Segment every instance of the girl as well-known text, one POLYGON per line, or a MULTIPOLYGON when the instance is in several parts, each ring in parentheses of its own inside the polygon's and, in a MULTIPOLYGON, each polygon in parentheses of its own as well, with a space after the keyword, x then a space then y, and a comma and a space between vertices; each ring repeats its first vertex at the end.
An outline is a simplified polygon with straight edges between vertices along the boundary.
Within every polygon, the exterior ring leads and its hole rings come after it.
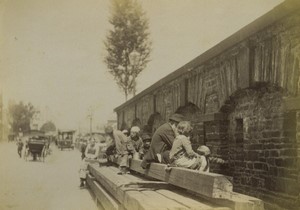
POLYGON ((170 166, 175 166, 193 169, 199 169, 201 165, 201 157, 197 153, 193 151, 190 140, 190 136, 192 132, 192 127, 190 122, 188 121, 181 121, 177 126, 177 130, 178 134, 175 139, 173 143, 172 148, 170 152, 170 158, 171 162, 170 166))

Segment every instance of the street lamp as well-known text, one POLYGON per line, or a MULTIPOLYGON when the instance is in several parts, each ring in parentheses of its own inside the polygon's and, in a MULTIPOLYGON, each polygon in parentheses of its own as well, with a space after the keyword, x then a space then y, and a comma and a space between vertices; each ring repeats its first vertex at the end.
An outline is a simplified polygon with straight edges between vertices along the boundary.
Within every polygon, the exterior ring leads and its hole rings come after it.
POLYGON ((93 110, 91 106, 88 111, 89 112, 87 117, 89 118, 90 122, 90 135, 92 135, 92 126, 93 114, 93 110))
POLYGON ((137 65, 138 65, 140 56, 140 53, 134 49, 129 55, 129 59, 130 63, 134 69, 137 65))
MULTIPOLYGON (((139 63, 140 59, 140 53, 134 49, 129 55, 129 58, 130 64, 132 68, 132 80, 135 84, 135 79, 137 75, 137 71, 136 73, 137 69, 138 71, 137 67, 139 63)), ((133 95, 135 96, 136 88, 134 85, 133 91, 133 95)))

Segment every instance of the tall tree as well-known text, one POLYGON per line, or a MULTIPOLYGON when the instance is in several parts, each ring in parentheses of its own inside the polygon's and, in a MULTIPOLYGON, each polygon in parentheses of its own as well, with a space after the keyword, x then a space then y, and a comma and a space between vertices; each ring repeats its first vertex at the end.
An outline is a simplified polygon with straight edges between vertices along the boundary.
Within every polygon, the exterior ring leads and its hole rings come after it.
POLYGON ((24 104, 23 102, 19 102, 18 104, 13 103, 9 104, 8 109, 9 119, 9 123, 11 127, 12 132, 17 132, 22 131, 22 132, 31 130, 30 129, 30 123, 33 118, 33 117, 36 112, 36 110, 32 104, 28 103, 29 104, 24 104))
POLYGON ((56 131, 56 127, 54 123, 50 121, 49 121, 45 123, 41 126, 40 130, 46 132, 56 131))
POLYGON ((125 94, 125 99, 127 100, 129 94, 135 95, 136 91, 136 78, 145 68, 149 60, 152 42, 148 39, 150 35, 149 30, 149 24, 145 13, 142 8, 140 3, 135 0, 112 0, 111 15, 109 21, 113 28, 109 32, 104 43, 107 51, 107 54, 104 60, 110 72, 113 76, 117 84, 125 94))

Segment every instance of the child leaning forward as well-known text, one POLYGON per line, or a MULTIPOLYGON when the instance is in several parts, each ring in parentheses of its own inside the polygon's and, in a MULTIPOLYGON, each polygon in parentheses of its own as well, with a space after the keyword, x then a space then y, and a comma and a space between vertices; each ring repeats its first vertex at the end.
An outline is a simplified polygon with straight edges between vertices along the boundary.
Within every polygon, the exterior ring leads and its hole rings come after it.
POLYGON ((177 126, 177 131, 179 135, 177 135, 173 143, 170 153, 170 158, 171 162, 170 166, 184 167, 185 168, 194 169, 198 170, 200 168, 201 164, 204 160, 204 157, 200 156, 200 155, 193 151, 190 140, 190 138, 192 131, 192 127, 190 122, 188 121, 181 121, 177 126))

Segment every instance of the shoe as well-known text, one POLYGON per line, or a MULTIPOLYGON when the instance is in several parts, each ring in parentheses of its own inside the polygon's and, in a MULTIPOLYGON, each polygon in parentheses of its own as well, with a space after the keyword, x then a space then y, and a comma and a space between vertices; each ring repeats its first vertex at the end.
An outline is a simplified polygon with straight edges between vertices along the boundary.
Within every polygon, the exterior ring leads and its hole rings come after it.
POLYGON ((172 166, 171 168, 169 164, 165 167, 165 171, 168 172, 170 172, 172 170, 172 166))
POLYGON ((125 174, 125 172, 121 171, 120 171, 116 174, 121 175, 125 174))

